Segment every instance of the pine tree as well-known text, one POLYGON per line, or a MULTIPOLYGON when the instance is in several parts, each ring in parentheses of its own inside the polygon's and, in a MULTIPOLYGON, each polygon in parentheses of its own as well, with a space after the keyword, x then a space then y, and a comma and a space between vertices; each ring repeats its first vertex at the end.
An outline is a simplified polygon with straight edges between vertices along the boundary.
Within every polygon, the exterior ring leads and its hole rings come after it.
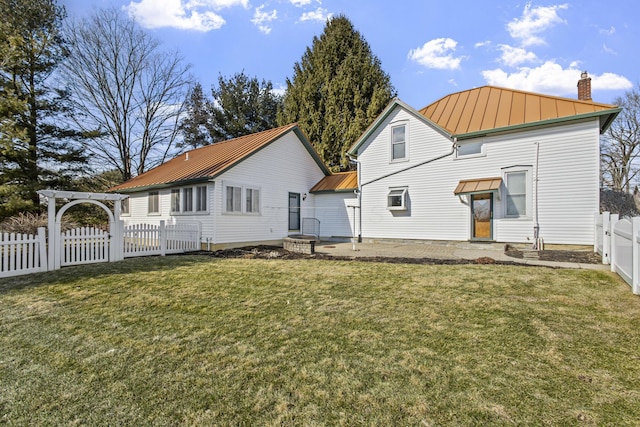
POLYGON ((272 82, 264 80, 259 81, 257 77, 249 77, 243 71, 227 78, 220 75, 218 79, 218 86, 211 87, 212 100, 203 95, 201 84, 197 84, 191 91, 186 106, 187 114, 181 123, 184 145, 194 148, 270 129, 277 127, 277 114, 282 105, 282 97, 274 93, 272 82))
POLYGON ((380 61, 372 52, 368 43, 346 16, 339 16, 328 20, 322 35, 313 39, 312 47, 306 49, 301 61, 294 64, 294 74, 291 80, 287 79, 287 86, 283 109, 278 116, 279 125, 296 122, 306 134, 324 161, 333 170, 346 170, 350 168, 350 162, 346 155, 347 150, 382 111, 396 94, 389 77, 382 69, 380 61))
POLYGON ((211 101, 204 95, 202 87, 200 83, 196 83, 190 91, 186 101, 185 110, 185 118, 181 120, 180 128, 183 138, 179 145, 180 148, 184 147, 191 149, 210 144, 213 142, 211 136, 211 126, 209 112, 211 101))
POLYGON ((272 83, 263 79, 260 83, 257 77, 248 77, 243 71, 227 79, 220 75, 218 79, 218 87, 211 90, 215 102, 211 103, 211 130, 213 139, 217 142, 266 130, 277 127, 277 112, 282 102, 281 97, 274 93, 272 83))
POLYGON ((69 94, 63 88, 53 87, 51 75, 66 55, 65 43, 61 36, 61 27, 65 14, 64 9, 56 5, 55 0, 0 0, 0 12, 3 18, 0 25, 0 50, 2 54, 0 65, 0 124, 1 128, 0 142, 0 217, 5 217, 23 210, 38 210, 39 199, 36 191, 45 187, 60 188, 69 182, 74 174, 84 167, 84 156, 75 141, 80 135, 65 124, 68 112, 66 100, 69 94))

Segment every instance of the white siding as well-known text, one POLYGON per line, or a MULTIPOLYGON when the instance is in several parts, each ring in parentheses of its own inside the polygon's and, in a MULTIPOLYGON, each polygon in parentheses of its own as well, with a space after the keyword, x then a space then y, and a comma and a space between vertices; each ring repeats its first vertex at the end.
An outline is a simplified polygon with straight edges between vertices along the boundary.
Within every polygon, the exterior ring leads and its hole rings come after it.
MULTIPOLYGON (((160 214, 148 214, 148 191, 131 194, 130 199, 130 214, 121 216, 126 225, 143 223, 158 224, 163 219, 167 224, 184 223, 200 223, 202 231, 202 242, 214 244, 271 241, 279 240, 288 235, 288 212, 289 192, 298 193, 302 196, 325 175, 294 133, 290 132, 255 153, 215 179, 215 182, 207 182, 208 194, 207 200, 208 208, 207 213, 177 214, 170 212, 171 188, 160 189, 160 214), (224 212, 224 182, 260 189, 260 198, 261 210, 259 215, 228 214, 224 212)), ((314 195, 307 195, 306 200, 301 200, 301 217, 315 217, 314 195)), ((195 191, 196 185, 189 185, 195 191)))
POLYGON ((470 207, 452 193, 460 180, 496 177, 504 177, 505 167, 524 166, 530 169, 529 210, 525 218, 504 218, 504 186, 501 190, 502 198, 494 197, 493 239, 502 242, 530 242, 534 235, 536 150, 539 146, 538 172, 538 204, 540 235, 548 243, 590 244, 593 233, 593 214, 598 210, 598 150, 599 144, 598 119, 493 137, 468 142, 485 142, 485 153, 481 156, 456 159, 455 154, 422 166, 418 164, 450 152, 453 141, 402 109, 397 107, 360 148, 362 195, 362 233, 365 238, 425 239, 444 240, 467 240, 471 238, 471 222, 470 207), (409 162, 389 163, 390 127, 400 120, 409 120, 409 162), (404 211, 389 211, 386 204, 389 187, 408 186, 408 209, 404 211), (375 179, 414 165, 419 165, 412 169, 369 183, 375 179))
MULTIPOLYGON (((353 192, 347 193, 322 193, 315 195, 315 217, 320 220, 320 235, 324 238, 349 238, 353 236, 353 222, 354 208, 350 206, 357 206, 358 203, 353 192)), ((356 222, 356 230, 358 225, 356 222)))
POLYGON ((216 219, 214 233, 215 243, 231 243, 279 240, 288 235, 288 214, 289 192, 298 193, 302 196, 307 193, 306 201, 301 199, 301 217, 315 217, 314 197, 308 194, 310 188, 323 178, 324 174, 294 133, 290 132, 267 146, 220 176, 216 180, 216 190, 214 196, 214 215, 216 219), (228 214, 224 212, 224 182, 260 188, 261 208, 261 215, 244 215, 228 214))

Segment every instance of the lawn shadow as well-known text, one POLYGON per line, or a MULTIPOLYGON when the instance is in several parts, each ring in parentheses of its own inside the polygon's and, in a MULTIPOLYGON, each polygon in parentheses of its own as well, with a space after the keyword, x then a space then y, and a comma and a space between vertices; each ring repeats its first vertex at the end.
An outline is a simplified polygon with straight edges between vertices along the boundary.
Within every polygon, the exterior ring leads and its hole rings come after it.
POLYGON ((65 284, 92 278, 97 278, 109 275, 120 274, 132 274, 167 270, 179 267, 194 265, 205 262, 212 262, 214 259, 200 255, 180 254, 179 255, 155 256, 129 258, 122 261, 107 263, 101 263, 63 267, 59 270, 5 278, 0 278, 0 295, 15 290, 20 290, 56 284, 65 284))

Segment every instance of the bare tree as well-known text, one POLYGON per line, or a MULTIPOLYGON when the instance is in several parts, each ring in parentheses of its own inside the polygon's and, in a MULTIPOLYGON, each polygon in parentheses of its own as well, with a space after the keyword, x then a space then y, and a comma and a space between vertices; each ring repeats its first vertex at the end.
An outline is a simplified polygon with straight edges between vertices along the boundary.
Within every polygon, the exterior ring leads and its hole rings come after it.
POLYGON ((172 154, 178 134, 178 126, 190 82, 187 67, 177 52, 168 53, 160 50, 159 42, 143 30, 131 19, 115 8, 97 10, 90 18, 70 23, 67 31, 70 53, 68 61, 64 64, 64 74, 75 93, 74 99, 82 115, 77 116, 76 121, 83 131, 95 137, 87 147, 91 154, 106 167, 114 167, 120 171, 123 181, 142 173, 162 162, 172 154))
POLYGON ((640 167, 637 163, 640 153, 640 89, 636 88, 625 93, 624 97, 613 100, 615 104, 623 109, 603 137, 601 145, 601 163, 604 186, 613 190, 629 193, 636 186, 632 184, 640 174, 640 167))

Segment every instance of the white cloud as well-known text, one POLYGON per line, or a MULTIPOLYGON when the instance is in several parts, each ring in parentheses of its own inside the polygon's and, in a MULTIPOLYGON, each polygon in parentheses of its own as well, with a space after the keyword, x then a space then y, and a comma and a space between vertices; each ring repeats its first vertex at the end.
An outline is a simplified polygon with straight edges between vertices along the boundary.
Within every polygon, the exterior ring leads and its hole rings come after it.
POLYGON ((305 6, 311 4, 313 0, 289 0, 291 4, 297 7, 300 7, 305 6))
POLYGON ((558 16, 558 11, 569 8, 567 4, 556 5, 552 6, 531 8, 531 3, 526 3, 521 19, 517 18, 507 24, 507 29, 510 35, 515 39, 520 40, 523 46, 528 46, 545 44, 544 40, 538 35, 558 23, 566 23, 563 19, 558 16))
POLYGON ((492 42, 488 40, 486 41, 478 42, 473 46, 476 48, 478 48, 486 46, 490 46, 492 42))
POLYGON ((530 51, 524 49, 502 44, 498 46, 498 47, 502 53, 501 57, 499 59, 500 62, 508 66, 514 67, 528 62, 533 62, 537 60, 536 54, 530 51))
POLYGON ((599 29, 599 33, 604 35, 608 35, 609 36, 614 34, 616 30, 615 27, 612 26, 608 29, 599 29))
MULTIPOLYGON (((519 68, 517 72, 509 73, 501 69, 486 70, 481 73, 489 85, 499 86, 528 91, 574 97, 578 94, 576 87, 582 70, 574 67, 576 63, 565 69, 560 65, 552 61, 548 61, 538 67, 533 68, 523 67, 519 68)), ((593 90, 622 90, 630 89, 633 85, 627 78, 611 73, 604 73, 600 76, 591 74, 593 90)))
POLYGON ((321 7, 318 7, 315 11, 307 12, 303 13, 299 20, 300 22, 308 21, 312 21, 325 22, 333 16, 333 14, 328 12, 328 10, 321 7))
POLYGON ((218 29, 224 25, 225 21, 222 17, 211 11, 201 13, 197 11, 187 9, 182 5, 180 0, 167 0, 162 8, 158 8, 153 0, 142 0, 138 2, 132 2, 124 8, 130 16, 134 17, 143 27, 152 28, 170 27, 204 32, 218 29))
POLYGON ((191 9, 200 7, 204 7, 211 8, 215 10, 220 10, 225 8, 229 8, 237 6, 241 6, 246 9, 249 7, 249 0, 190 0, 186 2, 185 7, 191 9))
POLYGON ((277 10, 273 10, 269 12, 264 12, 263 9, 265 5, 262 5, 255 9, 254 16, 251 21, 253 23, 258 27, 261 32, 268 34, 271 32, 271 28, 269 25, 269 23, 277 18, 277 10))
POLYGON ((123 8, 128 14, 136 19, 143 27, 152 28, 170 27, 180 29, 205 32, 221 28, 225 23, 224 18, 214 12, 226 8, 241 6, 247 9, 249 0, 190 0, 186 2, 181 0, 164 0, 161 8, 159 7, 156 0, 140 0, 131 2, 123 8))
POLYGON ((617 52, 610 48, 605 44, 603 44, 603 51, 606 53, 614 55, 617 55, 617 52))
POLYGON ((459 69, 461 60, 465 57, 453 57, 452 52, 456 51, 457 43, 455 40, 448 38, 438 38, 426 42, 422 47, 410 50, 408 54, 408 58, 428 68, 443 69, 459 69))

